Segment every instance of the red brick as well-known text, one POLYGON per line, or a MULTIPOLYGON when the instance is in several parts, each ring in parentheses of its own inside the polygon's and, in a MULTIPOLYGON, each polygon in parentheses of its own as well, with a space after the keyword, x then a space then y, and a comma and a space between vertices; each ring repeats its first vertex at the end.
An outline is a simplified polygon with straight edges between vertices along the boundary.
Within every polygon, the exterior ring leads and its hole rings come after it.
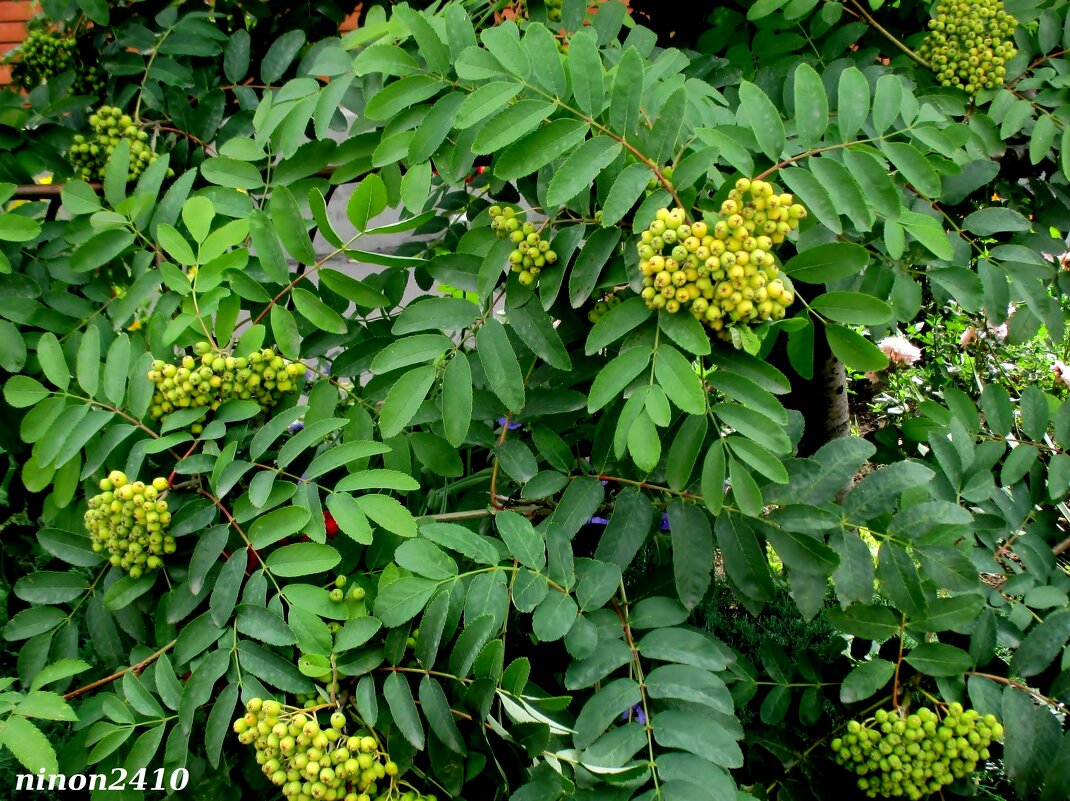
POLYGON ((0 0, 0 22, 15 21, 26 21, 32 18, 36 14, 37 10, 34 3, 23 0, 0 0))
POLYGON ((26 27, 24 23, 18 22, 0 22, 0 42, 20 42, 25 38, 26 32, 26 27))

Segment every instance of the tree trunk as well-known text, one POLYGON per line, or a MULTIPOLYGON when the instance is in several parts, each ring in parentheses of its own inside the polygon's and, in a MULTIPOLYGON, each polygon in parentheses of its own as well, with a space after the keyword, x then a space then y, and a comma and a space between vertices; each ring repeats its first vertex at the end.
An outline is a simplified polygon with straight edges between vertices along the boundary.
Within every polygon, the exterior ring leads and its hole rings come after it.
POLYGON ((791 392, 781 400, 787 408, 799 411, 804 418, 804 432, 800 442, 798 455, 804 457, 811 455, 830 440, 847 435, 850 430, 850 415, 847 392, 845 367, 829 350, 826 338, 819 332, 814 341, 814 375, 810 380, 799 376, 791 366, 782 342, 778 342, 770 356, 770 361, 787 375, 791 382, 791 392))

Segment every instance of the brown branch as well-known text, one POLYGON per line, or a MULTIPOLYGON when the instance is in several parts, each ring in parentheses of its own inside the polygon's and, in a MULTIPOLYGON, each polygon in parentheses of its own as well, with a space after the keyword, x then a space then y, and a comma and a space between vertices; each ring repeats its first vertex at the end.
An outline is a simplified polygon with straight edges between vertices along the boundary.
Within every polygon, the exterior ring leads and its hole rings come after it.
POLYGON ((174 647, 177 642, 177 638, 171 641, 154 653, 137 663, 65 694, 64 699, 69 700, 80 695, 106 685, 120 678, 129 673, 138 674, 174 647))
POLYGON ((1025 692, 1037 700, 1058 709, 1065 709, 1066 705, 1059 701, 1047 697, 1024 684, 998 675, 973 671, 967 671, 965 675, 989 679, 1005 685, 1025 692))
POLYGON ((213 493, 198 488, 197 493, 212 501, 215 506, 222 512, 227 519, 229 523, 239 534, 251 553, 261 565, 264 565, 264 561, 257 550, 253 546, 251 541, 231 513, 213 493))
POLYGON ((1038 66, 1049 60, 1065 55, 1070 54, 1070 50, 1066 49, 1062 49, 1048 54, 1042 55, 1037 58, 1032 62, 1017 76, 1005 84, 1005 88, 1011 89, 1023 78, 1038 66))
POLYGON ((192 134, 170 126, 156 125, 156 131, 176 134, 185 138, 196 144, 208 153, 214 155, 216 151, 211 144, 205 142, 192 134))
POLYGON ((693 500, 702 501, 704 496, 684 491, 676 491, 666 486, 647 483, 642 481, 604 474, 599 474, 595 477, 602 481, 607 481, 625 484, 630 486, 662 492, 693 500))
MULTIPOLYGON (((45 198, 52 198, 60 196, 65 184, 24 184, 17 186, 12 196, 13 199, 18 199, 31 200, 45 198)), ((101 189, 101 184, 97 182, 93 182, 88 185, 96 191, 101 189)))
POLYGON ((865 9, 857 0, 850 0, 864 20, 872 27, 879 32, 900 50, 922 66, 931 70, 932 66, 877 22, 865 9))
MULTIPOLYGON (((501 510, 504 506, 499 503, 496 490, 497 478, 499 471, 499 459, 495 456, 490 482, 490 498, 491 506, 496 510, 501 510)), ((502 432, 496 444, 500 448, 505 442, 507 438, 511 419, 511 413, 507 413, 503 420, 502 432)))

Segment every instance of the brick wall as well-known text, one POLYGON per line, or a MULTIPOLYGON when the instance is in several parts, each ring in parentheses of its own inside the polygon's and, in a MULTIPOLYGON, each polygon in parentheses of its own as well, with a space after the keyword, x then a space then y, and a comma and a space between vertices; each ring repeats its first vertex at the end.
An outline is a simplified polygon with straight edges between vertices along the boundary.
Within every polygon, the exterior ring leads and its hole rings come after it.
MULTIPOLYGON (((26 35, 26 21, 32 18, 37 12, 36 4, 30 0, 0 0, 0 55, 5 55, 20 44, 26 35)), ((6 66, 0 66, 0 85, 7 85, 10 81, 10 68, 6 66)))

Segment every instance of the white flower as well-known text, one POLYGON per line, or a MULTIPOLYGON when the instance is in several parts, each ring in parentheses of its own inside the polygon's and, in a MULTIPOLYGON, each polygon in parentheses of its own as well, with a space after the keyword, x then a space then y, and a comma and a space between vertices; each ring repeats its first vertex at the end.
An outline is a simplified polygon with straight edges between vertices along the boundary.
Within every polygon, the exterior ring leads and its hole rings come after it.
POLYGON ((890 336, 880 341, 877 346, 893 364, 903 364, 909 366, 920 360, 922 356, 922 351, 902 336, 890 336))

